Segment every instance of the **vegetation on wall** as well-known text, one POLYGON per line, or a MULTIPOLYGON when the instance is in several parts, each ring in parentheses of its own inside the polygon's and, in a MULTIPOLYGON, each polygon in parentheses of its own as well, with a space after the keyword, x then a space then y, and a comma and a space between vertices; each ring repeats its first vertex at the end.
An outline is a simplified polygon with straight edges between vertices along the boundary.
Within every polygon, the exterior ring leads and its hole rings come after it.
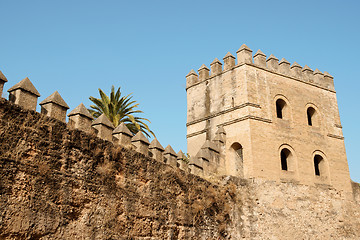
POLYGON ((145 122, 150 122, 148 119, 136 116, 137 114, 144 113, 138 109, 139 103, 132 99, 131 93, 125 96, 121 96, 120 87, 118 88, 116 92, 114 86, 111 87, 110 97, 105 94, 99 87, 100 98, 96 98, 91 96, 88 98, 95 104, 90 106, 89 112, 91 113, 94 118, 98 118, 101 114, 105 114, 107 117, 113 124, 116 128, 120 123, 124 122, 131 132, 135 134, 139 131, 143 132, 146 136, 150 137, 150 134, 155 137, 155 134, 150 130, 148 126, 145 122))

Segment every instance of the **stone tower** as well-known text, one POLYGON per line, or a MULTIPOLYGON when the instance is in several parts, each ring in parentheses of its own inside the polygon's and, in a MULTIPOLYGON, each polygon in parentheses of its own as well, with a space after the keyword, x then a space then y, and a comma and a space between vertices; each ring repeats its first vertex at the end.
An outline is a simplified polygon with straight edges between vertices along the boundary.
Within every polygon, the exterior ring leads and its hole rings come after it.
POLYGON ((295 62, 291 65, 284 58, 280 62, 273 54, 268 57, 259 50, 253 56, 252 51, 246 45, 242 45, 237 52, 237 65, 234 56, 229 53, 223 58, 224 65, 216 58, 210 65, 210 69, 202 64, 197 74, 193 69, 186 77, 187 105, 187 137, 189 154, 195 158, 193 165, 202 171, 203 176, 207 174, 206 169, 212 174, 219 175, 232 175, 247 178, 261 178, 278 181, 287 181, 310 185, 321 185, 351 192, 350 178, 335 90, 332 76, 326 72, 314 71, 307 66, 302 67, 295 62), (218 146, 210 148, 210 143, 218 146), (211 154, 218 156, 214 158, 211 154))

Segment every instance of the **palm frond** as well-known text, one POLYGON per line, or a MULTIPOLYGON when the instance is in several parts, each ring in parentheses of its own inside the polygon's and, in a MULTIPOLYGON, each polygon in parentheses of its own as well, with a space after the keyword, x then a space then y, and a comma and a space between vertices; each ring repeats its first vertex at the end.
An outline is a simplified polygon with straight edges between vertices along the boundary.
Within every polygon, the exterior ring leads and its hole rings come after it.
POLYGON ((132 93, 125 96, 121 96, 120 86, 115 93, 115 86, 111 87, 110 95, 108 96, 99 88, 99 92, 100 98, 90 97, 89 98, 95 105, 90 105, 90 109, 88 109, 92 116, 95 118, 99 117, 101 114, 105 114, 114 125, 115 127, 124 122, 131 132, 135 135, 138 131, 142 131, 147 137, 150 137, 150 134, 155 137, 155 135, 149 128, 145 121, 151 123, 148 119, 136 116, 135 115, 143 113, 144 112, 138 109, 139 105, 135 100, 132 100, 132 93))

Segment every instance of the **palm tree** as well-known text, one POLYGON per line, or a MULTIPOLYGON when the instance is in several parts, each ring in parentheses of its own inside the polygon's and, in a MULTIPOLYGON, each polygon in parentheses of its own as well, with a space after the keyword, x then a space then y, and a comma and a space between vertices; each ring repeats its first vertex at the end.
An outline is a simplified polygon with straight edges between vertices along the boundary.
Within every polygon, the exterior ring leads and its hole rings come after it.
POLYGON ((101 98, 97 98, 90 96, 89 99, 96 105, 91 105, 89 111, 94 118, 98 118, 101 114, 105 114, 112 123, 116 128, 120 123, 124 122, 131 132, 135 135, 138 131, 142 131, 146 136, 150 137, 149 133, 155 137, 154 133, 150 130, 148 126, 144 121, 150 122, 148 119, 134 116, 133 114, 144 113, 140 110, 135 109, 140 105, 135 101, 131 101, 132 97, 131 94, 125 96, 121 96, 120 87, 119 87, 115 94, 114 86, 112 86, 110 95, 110 99, 99 87, 99 93, 101 98))

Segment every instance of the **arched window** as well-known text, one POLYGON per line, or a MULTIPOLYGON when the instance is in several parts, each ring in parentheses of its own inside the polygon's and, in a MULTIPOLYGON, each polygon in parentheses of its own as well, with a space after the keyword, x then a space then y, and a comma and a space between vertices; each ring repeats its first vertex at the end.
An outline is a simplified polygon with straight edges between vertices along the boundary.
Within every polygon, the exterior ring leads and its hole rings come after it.
POLYGON ((242 144, 237 143, 233 143, 235 144, 231 144, 233 145, 231 146, 233 150, 234 150, 241 161, 243 161, 243 149, 241 145, 242 144))
POLYGON ((236 142, 231 145, 231 152, 233 152, 229 155, 231 156, 230 163, 230 168, 231 168, 230 172, 236 176, 243 177, 244 177, 243 166, 243 149, 242 145, 236 142))
POLYGON ((309 126, 313 126, 314 122, 314 120, 316 112, 314 108, 313 107, 309 107, 307 110, 307 116, 308 124, 309 126))
POLYGON ((288 171, 289 169, 289 164, 290 166, 289 162, 291 157, 291 151, 285 148, 283 149, 282 149, 280 154, 281 160, 281 169, 285 171, 288 171))
POLYGON ((276 110, 277 118, 278 118, 282 119, 284 115, 284 110, 286 106, 286 102, 284 100, 280 99, 279 98, 276 102, 276 110))
POLYGON ((324 165, 324 161, 323 157, 319 155, 315 155, 314 158, 314 163, 315 175, 317 176, 321 176, 323 171, 324 166, 322 165, 324 165))

